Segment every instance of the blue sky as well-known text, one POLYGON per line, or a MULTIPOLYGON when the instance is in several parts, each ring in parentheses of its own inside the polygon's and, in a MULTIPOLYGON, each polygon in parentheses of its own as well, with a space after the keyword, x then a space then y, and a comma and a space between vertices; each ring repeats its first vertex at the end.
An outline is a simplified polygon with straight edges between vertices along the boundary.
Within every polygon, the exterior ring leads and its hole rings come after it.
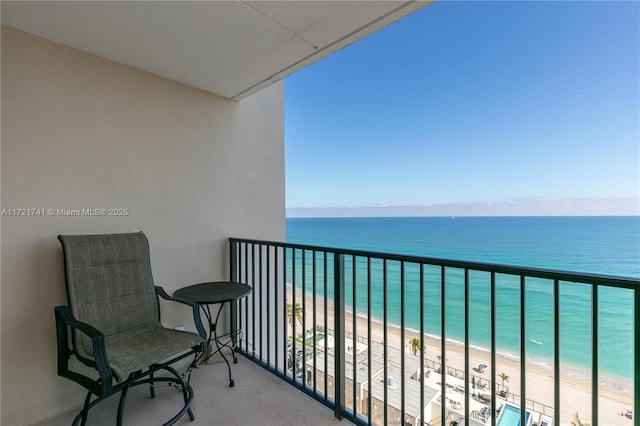
POLYGON ((285 80, 285 147, 288 216, 429 214, 640 214, 640 2, 511 2, 471 2, 439 1, 298 72, 285 80))

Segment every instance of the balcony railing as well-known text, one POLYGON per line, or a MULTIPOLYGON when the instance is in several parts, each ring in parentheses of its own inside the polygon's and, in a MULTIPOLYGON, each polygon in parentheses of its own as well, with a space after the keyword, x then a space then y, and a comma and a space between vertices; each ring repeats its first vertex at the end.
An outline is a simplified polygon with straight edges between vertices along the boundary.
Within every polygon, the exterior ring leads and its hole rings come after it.
POLYGON ((572 273, 559 271, 263 241, 230 238, 231 279, 250 284, 254 291, 231 311, 231 327, 243 330, 237 346, 239 352, 331 409, 337 416, 358 424, 451 425, 496 425, 502 410, 520 418, 520 425, 567 424, 632 424, 640 408, 640 279, 572 273), (601 384, 601 357, 609 348, 603 341, 614 333, 621 333, 622 353, 618 354, 629 388, 622 390, 623 399, 608 403, 609 384, 601 384), (575 396, 565 389, 566 382, 574 379, 564 371, 572 362, 562 348, 579 345, 586 347, 582 395, 587 400, 571 415, 562 412, 575 396), (540 376, 532 377, 543 342, 536 339, 542 328, 549 362, 546 373, 551 385, 540 394, 540 376), (564 325, 579 317, 588 322, 582 334, 567 330, 564 325), (600 320, 603 311, 619 310, 615 322, 600 320), (519 371, 509 377, 500 369, 508 367, 509 356, 519 371), (608 407, 624 405, 618 412, 599 412, 601 403, 608 407), (487 365, 476 364, 479 355, 487 365), (510 353, 506 359, 500 351, 510 353))

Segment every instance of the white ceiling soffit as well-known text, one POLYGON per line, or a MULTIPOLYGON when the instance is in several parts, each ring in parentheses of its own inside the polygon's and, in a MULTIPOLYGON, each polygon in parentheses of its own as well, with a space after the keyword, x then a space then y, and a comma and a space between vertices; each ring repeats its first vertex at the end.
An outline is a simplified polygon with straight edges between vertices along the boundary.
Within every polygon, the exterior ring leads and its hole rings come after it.
POLYGON ((308 65, 429 4, 433 0, 357 1, 280 1, 1 1, 2 24, 93 54, 183 83, 231 99, 240 100, 308 65))

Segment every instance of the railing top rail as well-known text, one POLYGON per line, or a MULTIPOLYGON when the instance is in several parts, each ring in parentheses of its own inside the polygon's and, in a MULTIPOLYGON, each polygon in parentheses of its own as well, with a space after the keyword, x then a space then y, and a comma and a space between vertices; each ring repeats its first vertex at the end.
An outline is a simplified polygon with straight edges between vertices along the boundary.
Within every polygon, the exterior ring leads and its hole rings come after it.
POLYGON ((332 253, 336 255, 344 255, 382 259, 446 267, 466 269, 502 274, 519 275, 535 278, 549 279, 570 282, 601 285, 605 286, 640 290, 640 278, 574 272, 532 267, 526 267, 480 262, 467 261, 421 256, 397 254, 380 252, 311 245, 253 239, 230 237, 229 243, 244 243, 273 246, 283 248, 305 250, 332 253))

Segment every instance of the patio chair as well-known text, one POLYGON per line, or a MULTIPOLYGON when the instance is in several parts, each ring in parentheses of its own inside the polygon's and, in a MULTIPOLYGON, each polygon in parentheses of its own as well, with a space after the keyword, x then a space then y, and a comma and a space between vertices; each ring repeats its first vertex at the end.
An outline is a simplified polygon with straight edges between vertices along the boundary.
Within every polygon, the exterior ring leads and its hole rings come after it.
POLYGON ((58 360, 58 374, 79 384, 88 390, 83 408, 74 419, 73 426, 86 423, 89 410, 110 396, 121 392, 116 424, 122 425, 124 408, 129 387, 149 383, 151 398, 155 398, 155 383, 166 382, 182 391, 185 406, 165 425, 171 425, 187 413, 192 421, 195 419, 191 407, 194 391, 172 364, 193 355, 189 369, 195 367, 198 355, 206 350, 206 332, 201 320, 198 305, 171 297, 160 287, 154 286, 151 271, 148 241, 143 232, 135 233, 103 235, 58 235, 63 249, 68 306, 55 307, 58 360), (159 297, 189 305, 193 311, 194 321, 198 334, 166 328, 161 325, 159 297), (83 364, 96 370, 91 376, 69 369, 69 359, 73 356, 83 364), (154 376, 161 370, 171 375, 154 376))

